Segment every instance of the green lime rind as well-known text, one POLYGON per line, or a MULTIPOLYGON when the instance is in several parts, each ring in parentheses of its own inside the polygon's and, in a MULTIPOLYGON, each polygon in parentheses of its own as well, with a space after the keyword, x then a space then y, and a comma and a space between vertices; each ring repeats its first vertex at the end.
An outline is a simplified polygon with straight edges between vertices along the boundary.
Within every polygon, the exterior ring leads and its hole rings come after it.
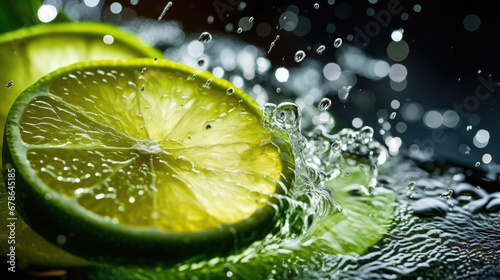
MULTIPOLYGON (((267 234, 274 226, 273 222, 279 215, 272 206, 267 206, 259 209, 249 218, 234 224, 222 226, 216 229, 192 233, 166 233, 152 228, 134 228, 108 222, 92 212, 81 207, 75 207, 74 201, 56 192, 42 182, 27 163, 26 149, 20 135, 19 122, 27 106, 34 98, 47 95, 50 82, 58 77, 76 71, 87 69, 141 69, 146 66, 148 70, 158 68, 185 74, 187 79, 196 73, 196 82, 203 86, 206 80, 211 79, 211 88, 225 92, 230 87, 234 88, 233 97, 241 100, 250 113, 260 117, 262 112, 257 103, 242 91, 227 81, 215 77, 209 73, 200 71, 172 62, 162 60, 154 61, 150 59, 135 59, 126 61, 105 61, 83 62, 59 69, 45 76, 22 93, 15 102, 9 113, 5 130, 7 147, 3 152, 3 160, 16 168, 16 183, 19 193, 20 213, 28 225, 49 241, 67 251, 90 260, 118 263, 141 263, 145 265, 152 265, 158 263, 174 263, 191 258, 199 260, 229 253, 244 247, 267 234), (56 241, 62 234, 67 241, 61 244, 56 241), (47 193, 51 198, 47 200, 47 193)), ((284 167, 282 171, 284 184, 289 187, 293 178, 293 156, 284 134, 278 131, 271 131, 276 139, 272 139, 280 149, 280 154, 284 167)), ((277 192, 285 191, 278 187, 277 192)))

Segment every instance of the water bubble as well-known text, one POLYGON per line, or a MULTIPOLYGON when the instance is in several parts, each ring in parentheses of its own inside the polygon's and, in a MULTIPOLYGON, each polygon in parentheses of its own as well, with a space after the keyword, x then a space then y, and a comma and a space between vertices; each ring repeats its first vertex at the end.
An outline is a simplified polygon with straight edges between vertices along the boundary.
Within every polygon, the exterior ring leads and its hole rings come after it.
POLYGON ((141 75, 144 75, 147 69, 145 68, 144 67, 141 71, 141 75))
POLYGON ((242 33, 243 29, 241 27, 237 29, 237 33, 240 34, 242 33))
POLYGON ((212 39, 212 35, 208 32, 203 32, 199 37, 199 42, 206 43, 210 42, 212 39))
POLYGON ((339 48, 342 44, 342 40, 341 38, 337 38, 334 42, 334 46, 335 48, 339 48))
POLYGON ((319 4, 317 3, 314 4, 314 9, 319 9, 319 4))
POLYGON ((340 140, 336 139, 336 141, 335 139, 331 145, 331 149, 335 151, 337 151, 339 149, 342 142, 340 140))
POLYGON ((15 81, 11 80, 6 84, 6 88, 9 89, 13 86, 14 82, 15 81))
POLYGON ((320 55, 321 55, 326 48, 324 45, 321 45, 317 48, 316 53, 320 55))
POLYGON ((230 87, 229 87, 226 92, 228 95, 232 95, 234 92, 234 88, 230 87))
POLYGON ((300 62, 304 59, 306 55, 304 51, 300 50, 296 52, 294 56, 294 60, 299 63, 300 62))
POLYGON ((203 59, 199 59, 198 62, 198 64, 200 67, 204 65, 205 64, 205 60, 203 59))
POLYGON ((468 131, 472 130, 472 125, 468 125, 466 128, 467 132, 468 131))
POLYGON ((161 14, 158 18, 158 21, 160 21, 163 17, 165 14, 169 9, 172 5, 172 2, 171 1, 167 3, 163 10, 161 14))
POLYGON ((373 128, 369 126, 365 126, 360 129, 358 137, 359 138, 364 142, 365 139, 368 140, 367 142, 373 138, 374 132, 373 128))
POLYGON ((318 110, 321 111, 325 111, 329 109, 332 103, 330 99, 328 98, 323 98, 318 105, 318 110))
POLYGON ((140 90, 143 91, 145 90, 145 85, 142 85, 140 90))
POLYGON ((274 120, 277 125, 281 128, 285 130, 291 130, 300 131, 301 119, 301 112, 300 108, 295 103, 289 102, 281 102, 276 108, 274 115, 274 120))

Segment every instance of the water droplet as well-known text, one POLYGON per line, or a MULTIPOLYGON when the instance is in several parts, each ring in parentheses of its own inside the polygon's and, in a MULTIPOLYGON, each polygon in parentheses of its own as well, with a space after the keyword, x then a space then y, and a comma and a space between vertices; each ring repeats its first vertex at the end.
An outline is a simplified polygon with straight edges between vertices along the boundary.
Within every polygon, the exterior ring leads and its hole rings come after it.
POLYGON ((453 190, 448 190, 450 191, 440 194, 440 197, 444 198, 449 199, 452 194, 453 194, 453 190))
POLYGON ((325 111, 329 109, 332 103, 330 99, 328 98, 323 98, 318 105, 318 110, 321 111, 325 111))
POLYGON ((269 54, 274 46, 277 40, 279 40, 280 36, 278 34, 273 42, 272 41, 269 48, 267 52, 269 54))
POLYGON ((449 209, 452 210, 454 206, 453 203, 450 202, 448 205, 449 209))
POLYGON ((209 124, 207 124, 205 128, 208 129, 212 128, 213 127, 209 124))
POLYGON ((241 27, 237 29, 237 33, 240 34, 242 33, 243 29, 241 27))
POLYGON ((296 52, 294 56, 294 60, 299 63, 300 62, 304 59, 306 55, 304 51, 300 50, 296 52))
POLYGON ((193 74, 192 76, 192 80, 195 80, 196 76, 196 74, 193 74))
POLYGON ((319 4, 317 3, 314 4, 314 9, 319 9, 319 4))
POLYGON ((141 75, 144 75, 147 69, 145 68, 144 67, 141 71, 141 75))
POLYGON ((142 85, 141 87, 141 91, 144 91, 145 89, 145 85, 142 85))
POLYGON ((212 79, 208 79, 205 84, 205 85, 203 86, 208 88, 210 85, 212 81, 212 79))
POLYGON ((409 190, 413 190, 415 185, 415 182, 414 181, 410 181, 408 184, 408 188, 409 190))
POLYGON ((295 103, 287 102, 281 102, 276 108, 274 115, 274 119, 276 124, 281 128, 285 130, 291 130, 300 131, 301 119, 301 112, 300 108, 295 103))
POLYGON ((347 177, 351 175, 349 171, 346 171, 344 175, 347 177))
POLYGON ((392 120, 395 119, 396 115, 396 112, 392 112, 390 116, 391 121, 392 120))
POLYGON ((250 17, 248 21, 251 22, 253 22, 254 18, 255 17, 250 17))
POLYGON ((172 2, 168 2, 164 8, 161 14, 158 18, 158 21, 160 21, 163 17, 165 14, 169 9, 172 5, 172 2))
POLYGON ((316 53, 320 55, 321 55, 326 48, 324 45, 321 45, 317 48, 316 53))
POLYGON ((476 162, 475 165, 475 167, 479 167, 480 166, 480 162, 476 162))
POLYGON ((476 189, 480 190, 478 189, 482 188, 480 186, 476 186, 476 189))
POLYGON ((204 65, 205 64, 205 60, 203 59, 199 59, 198 62, 198 64, 200 67, 204 65))
POLYGON ((470 131, 472 129, 472 125, 468 125, 466 128, 467 131, 470 131))
POLYGON ((212 39, 212 35, 208 32, 202 32, 204 33, 200 33, 202 34, 200 35, 198 40, 203 43, 207 43, 211 41, 212 39))
POLYGON ((342 40, 341 38, 337 38, 334 42, 334 46, 335 48, 339 48, 342 44, 342 40))
POLYGON ((232 95, 234 92, 234 88, 230 87, 229 87, 226 92, 228 95, 232 95))
POLYGON ((15 81, 11 80, 6 84, 6 88, 9 89, 13 86, 14 82, 15 81))
POLYGON ((342 142, 340 140, 336 139, 336 141, 335 139, 331 145, 331 149, 334 151, 337 151, 339 149, 342 142))
POLYGON ((276 93, 281 93, 281 88, 277 87, 279 88, 276 88, 276 93))
POLYGON ((373 138, 374 132, 373 128, 369 126, 365 126, 361 128, 359 132, 358 138, 362 140, 362 142, 367 143, 373 138), (369 141, 366 141, 367 140, 369 141))
POLYGON ((154 61, 157 61, 158 59, 157 55, 156 57, 155 55, 154 61))

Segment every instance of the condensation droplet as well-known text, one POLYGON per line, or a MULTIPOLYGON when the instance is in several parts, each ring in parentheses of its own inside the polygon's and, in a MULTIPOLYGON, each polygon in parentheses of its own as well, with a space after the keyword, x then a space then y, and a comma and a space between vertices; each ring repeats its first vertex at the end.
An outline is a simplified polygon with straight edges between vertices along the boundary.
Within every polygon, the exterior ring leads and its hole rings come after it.
POLYGON ((324 45, 321 45, 317 48, 316 53, 320 55, 321 55, 326 48, 324 45))
POLYGON ((304 51, 300 50, 296 52, 294 56, 294 60, 299 63, 300 62, 304 59, 306 55, 304 51))
POLYGON ((203 66, 205 64, 205 60, 203 59, 199 59, 198 61, 198 65, 201 66, 203 66))
POLYGON ((203 32, 199 37, 199 41, 203 43, 207 43, 211 41, 212 39, 212 35, 208 32, 203 32))
POLYGON ((314 9, 319 9, 319 4, 317 3, 314 4, 314 9))
POLYGON ((328 98, 323 98, 318 105, 318 110, 321 111, 325 111, 329 109, 332 103, 330 99, 328 98))
POLYGON ((334 46, 335 48, 339 48, 342 44, 342 40, 341 38, 337 38, 334 42, 334 46))
POLYGON ((11 80, 6 84, 6 88, 9 89, 13 86, 14 82, 15 81, 11 80))
POLYGON ((234 92, 234 88, 230 87, 229 87, 226 92, 228 95, 232 95, 234 92))

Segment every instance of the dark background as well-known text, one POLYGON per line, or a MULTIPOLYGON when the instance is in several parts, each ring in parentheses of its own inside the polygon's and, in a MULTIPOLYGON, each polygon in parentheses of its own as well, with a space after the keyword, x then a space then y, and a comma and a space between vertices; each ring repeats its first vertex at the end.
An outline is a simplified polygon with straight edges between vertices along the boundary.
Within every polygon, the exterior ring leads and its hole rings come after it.
MULTIPOLYGON (((379 130, 380 126, 377 122, 377 110, 384 109, 391 113, 390 100, 397 99, 401 104, 411 101, 419 102, 425 110, 454 110, 454 104, 461 104, 470 96, 474 96, 475 88, 480 84, 477 79, 479 75, 487 79, 490 74, 493 81, 500 81, 500 63, 499 42, 500 24, 498 10, 492 1, 400 1, 400 5, 409 18, 405 21, 399 15, 393 15, 387 27, 382 27, 378 35, 372 37, 368 46, 362 48, 365 53, 374 58, 384 60, 390 64, 394 63, 387 55, 386 49, 391 39, 390 35, 394 29, 404 28, 404 39, 410 47, 409 56, 402 62, 408 70, 406 90, 398 92, 392 90, 387 77, 376 81, 359 77, 353 92, 357 89, 370 89, 377 98, 371 108, 362 110, 351 102, 344 103, 334 102, 331 109, 336 113, 342 127, 351 127, 351 120, 355 117, 361 117, 365 123, 379 130), (479 28, 472 32, 464 29, 464 18, 470 14, 478 15, 481 21, 479 28), (423 8, 419 13, 413 10, 417 3, 423 8)), ((178 20, 186 33, 199 33, 206 31, 214 33, 230 33, 249 43, 268 49, 270 44, 279 33, 280 39, 268 56, 274 67, 296 67, 293 56, 298 49, 306 50, 308 46, 314 51, 320 42, 328 47, 320 57, 312 51, 306 52, 308 56, 326 62, 335 62, 337 49, 331 47, 336 38, 342 38, 345 44, 354 44, 347 40, 349 34, 354 34, 355 27, 362 29, 374 18, 366 13, 368 8, 373 8, 375 12, 387 9, 388 1, 329 1, 325 0, 309 1, 246 1, 245 9, 238 9, 243 1, 219 0, 203 1, 172 1, 173 5, 167 14, 169 20, 178 20), (299 8, 299 15, 307 17, 311 22, 312 28, 307 35, 301 36, 279 29, 279 17, 292 4, 299 8), (237 35, 238 20, 245 16, 254 16, 254 27, 250 30, 237 35), (268 22, 273 28, 267 37, 258 36, 255 27, 261 22, 268 22), (327 33, 325 26, 331 22, 337 27, 334 33, 327 33), (236 26, 232 32, 226 32, 224 28, 229 22, 236 26), (224 11, 224 18, 219 17, 216 7, 224 11), (211 15, 215 21, 209 25, 206 18, 211 15), (319 9, 314 8, 315 3, 319 3, 319 9)), ((438 138, 433 137, 433 130, 426 127, 423 122, 409 123, 406 132, 400 133, 392 129, 391 134, 403 139, 402 149, 419 142, 422 150, 431 145, 435 145, 435 153, 456 161, 472 166, 477 162, 481 162, 480 168, 490 169, 500 157, 498 145, 500 138, 500 129, 496 128, 499 120, 500 86, 472 112, 480 116, 480 122, 467 132, 468 117, 461 117, 460 124, 452 129, 444 128, 438 138), (490 143, 483 149, 475 148, 472 140, 478 129, 484 129, 490 132, 490 143), (480 159, 484 153, 489 153, 494 158, 489 165, 483 164, 480 159), (467 144, 471 149, 469 154, 459 153, 459 144, 467 144)), ((157 18, 169 0, 154 1, 140 0, 135 6, 128 1, 119 1, 123 6, 133 9, 139 17, 157 18)), ((336 92, 326 95, 336 101, 336 92)), ((104 9, 110 5, 113 1, 105 1, 104 9)), ((399 113, 393 123, 401 119, 399 113)))

